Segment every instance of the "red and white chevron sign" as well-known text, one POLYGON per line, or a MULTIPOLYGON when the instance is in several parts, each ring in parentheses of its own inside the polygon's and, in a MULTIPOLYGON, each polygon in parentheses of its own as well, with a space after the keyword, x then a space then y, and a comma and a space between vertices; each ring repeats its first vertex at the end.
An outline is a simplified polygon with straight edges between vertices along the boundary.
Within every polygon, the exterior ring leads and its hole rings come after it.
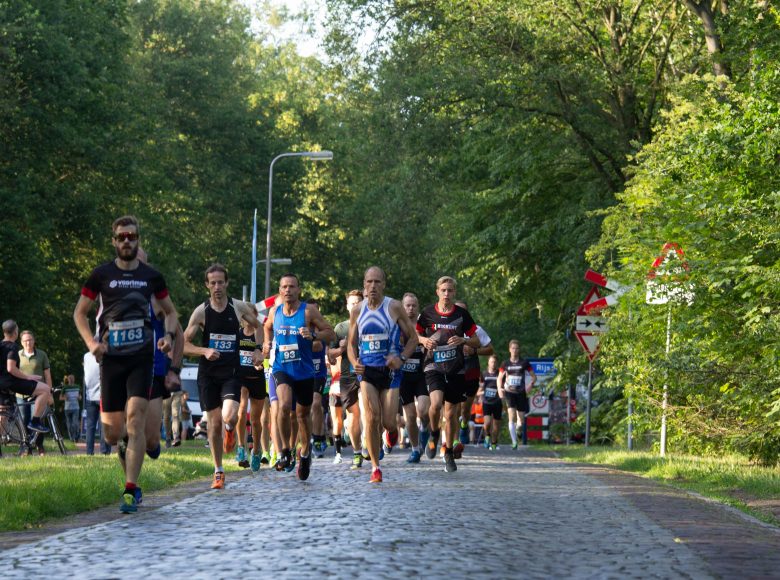
POLYGON ((630 289, 630 286, 625 286, 613 280, 608 279, 606 276, 589 269, 585 274, 585 280, 590 282, 600 287, 613 291, 613 293, 599 299, 583 305, 584 314, 588 314, 605 308, 609 306, 614 306, 622 295, 630 289))

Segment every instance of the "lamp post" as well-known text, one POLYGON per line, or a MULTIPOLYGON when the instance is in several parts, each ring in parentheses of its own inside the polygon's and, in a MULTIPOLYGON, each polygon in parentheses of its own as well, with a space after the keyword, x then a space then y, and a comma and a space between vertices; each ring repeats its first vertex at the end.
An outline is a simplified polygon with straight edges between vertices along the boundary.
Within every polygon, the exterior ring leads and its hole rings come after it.
POLYGON ((267 226, 266 254, 265 265, 265 296, 270 296, 270 271, 272 262, 271 255, 271 238, 272 216, 273 171, 273 168, 276 161, 285 157, 300 157, 310 160, 330 160, 334 157, 332 151, 310 151, 306 152, 289 152, 278 155, 272 160, 269 169, 269 184, 268 203, 267 226))

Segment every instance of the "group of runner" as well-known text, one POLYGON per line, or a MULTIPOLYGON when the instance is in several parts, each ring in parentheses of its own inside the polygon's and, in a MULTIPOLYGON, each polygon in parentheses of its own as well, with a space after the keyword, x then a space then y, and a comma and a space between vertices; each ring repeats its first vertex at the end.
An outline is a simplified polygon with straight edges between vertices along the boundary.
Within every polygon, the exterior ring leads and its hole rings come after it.
POLYGON ((465 304, 456 302, 456 280, 445 275, 436 282, 437 302, 420 310, 417 296, 407 292, 400 301, 385 296, 386 274, 378 265, 365 270, 362 290, 353 290, 345 296, 349 318, 332 329, 314 302, 302 303, 300 282, 295 274, 285 274, 279 280, 279 294, 262 322, 254 305, 228 296, 228 269, 213 263, 204 274, 209 297, 194 310, 183 332, 163 276, 147 264, 140 246, 139 223, 133 216, 123 216, 114 222, 111 235, 117 258, 96 268, 85 283, 74 312, 75 325, 88 348, 100 362, 102 419, 108 444, 117 444, 126 482, 119 509, 127 514, 136 511, 143 496, 137 484, 145 454, 155 459, 160 453, 160 420, 156 401, 178 386, 182 356, 199 356, 198 383, 200 402, 207 418, 209 447, 215 468, 212 489, 225 488, 223 456, 236 450, 237 462, 254 470, 272 462, 277 471, 296 471, 300 480, 309 478, 313 453, 322 458, 326 444, 324 409, 329 407, 337 462, 341 464, 345 426, 353 449, 352 469, 360 469, 365 458, 371 461, 370 483, 382 482, 381 458, 399 442, 399 411, 411 445, 408 463, 419 463, 423 453, 432 460, 440 447, 446 472, 454 472, 464 448, 461 440, 480 381, 479 356, 492 355, 485 377, 485 415, 493 419, 489 437, 496 442, 502 397, 509 403, 510 432, 517 447, 517 423, 528 409, 526 394, 536 380, 530 365, 519 357, 519 344, 513 340, 510 359, 498 367, 489 335, 475 323, 465 304), (92 332, 87 318, 94 302, 99 302, 96 333, 92 332), (170 359, 167 372, 155 373, 154 355, 170 359), (245 426, 248 405, 253 443, 249 456, 245 426), (329 394, 324 391, 328 371, 331 375, 329 394), (530 385, 524 385, 525 372, 531 372, 530 385))

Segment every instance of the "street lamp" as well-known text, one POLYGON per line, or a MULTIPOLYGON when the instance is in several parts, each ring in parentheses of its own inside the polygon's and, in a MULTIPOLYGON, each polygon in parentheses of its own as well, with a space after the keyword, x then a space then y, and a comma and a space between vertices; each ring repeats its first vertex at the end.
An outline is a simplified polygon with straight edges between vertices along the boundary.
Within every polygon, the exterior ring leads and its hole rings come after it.
POLYGON ((289 152, 278 155, 272 160, 269 169, 269 184, 268 203, 267 226, 266 254, 265 265, 265 296, 270 296, 270 271, 272 262, 271 255, 271 237, 272 215, 273 170, 276 161, 285 157, 300 157, 310 160, 332 160, 333 156, 332 151, 309 151, 307 152, 289 152))

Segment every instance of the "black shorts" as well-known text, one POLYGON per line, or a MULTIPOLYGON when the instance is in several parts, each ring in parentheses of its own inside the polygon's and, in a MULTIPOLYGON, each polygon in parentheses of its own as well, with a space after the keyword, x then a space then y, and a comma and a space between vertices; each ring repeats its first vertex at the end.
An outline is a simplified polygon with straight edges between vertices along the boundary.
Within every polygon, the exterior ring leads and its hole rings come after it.
POLYGON ((486 418, 489 416, 496 420, 501 420, 502 416, 502 404, 500 400, 496 402, 487 403, 483 403, 483 414, 486 418))
POLYGON ((363 375, 358 377, 361 382, 366 382, 374 386, 378 390, 393 388, 392 386, 394 375, 394 371, 387 367, 380 367, 366 366, 363 375))
POLYGON ((336 395, 331 393, 328 398, 329 400, 329 405, 332 407, 342 407, 342 404, 341 395, 336 395))
POLYGON ((9 375, 5 375, 0 381, 0 390, 13 392, 25 396, 31 396, 33 393, 37 385, 37 381, 28 379, 22 379, 9 375))
POLYGON ((340 397, 344 407, 348 409, 359 402, 359 398, 358 397, 360 388, 356 378, 352 377, 346 377, 342 374, 340 381, 340 391, 341 389, 340 397))
POLYGON ((315 384, 314 391, 320 394, 321 396, 324 395, 325 386, 327 382, 327 378, 323 377, 315 377, 315 384))
POLYGON ((477 392, 479 388, 479 380, 471 379, 469 380, 464 380, 465 384, 465 397, 475 397, 477 392))
POLYGON ((233 400, 240 403, 240 382, 236 377, 232 376, 222 377, 199 373, 197 381, 200 401, 203 411, 207 412, 221 407, 224 400, 233 400))
POLYGON ((505 400, 506 398, 508 408, 515 408, 518 412, 529 413, 529 402, 525 392, 514 393, 505 390, 505 400))
POLYGON ((454 374, 446 375, 437 371, 426 371, 425 378, 429 393, 436 391, 443 391, 445 401, 452 404, 461 404, 465 399, 465 378, 463 374, 454 374))
POLYGON ((242 377, 238 379, 240 385, 248 390, 250 398, 256 400, 265 399, 267 395, 266 388, 265 377, 261 375, 258 377, 242 377))
POLYGON ((165 386, 165 376, 154 376, 153 379, 151 393, 149 398, 152 400, 159 398, 165 399, 170 398, 171 394, 165 386))
POLYGON ((315 386, 315 379, 313 378, 298 380, 294 380, 288 374, 281 371, 273 372, 277 393, 280 386, 286 384, 291 388, 297 405, 308 407, 312 405, 315 386))
POLYGON ((151 396, 153 383, 153 355, 150 353, 127 356, 104 356, 100 364, 101 396, 101 407, 103 412, 124 412, 127 400, 132 397, 139 397, 149 400, 151 396))
POLYGON ((425 396, 429 396, 428 388, 426 384, 425 375, 422 373, 404 373, 402 379, 400 389, 400 399, 403 405, 414 404, 416 397, 425 396))

